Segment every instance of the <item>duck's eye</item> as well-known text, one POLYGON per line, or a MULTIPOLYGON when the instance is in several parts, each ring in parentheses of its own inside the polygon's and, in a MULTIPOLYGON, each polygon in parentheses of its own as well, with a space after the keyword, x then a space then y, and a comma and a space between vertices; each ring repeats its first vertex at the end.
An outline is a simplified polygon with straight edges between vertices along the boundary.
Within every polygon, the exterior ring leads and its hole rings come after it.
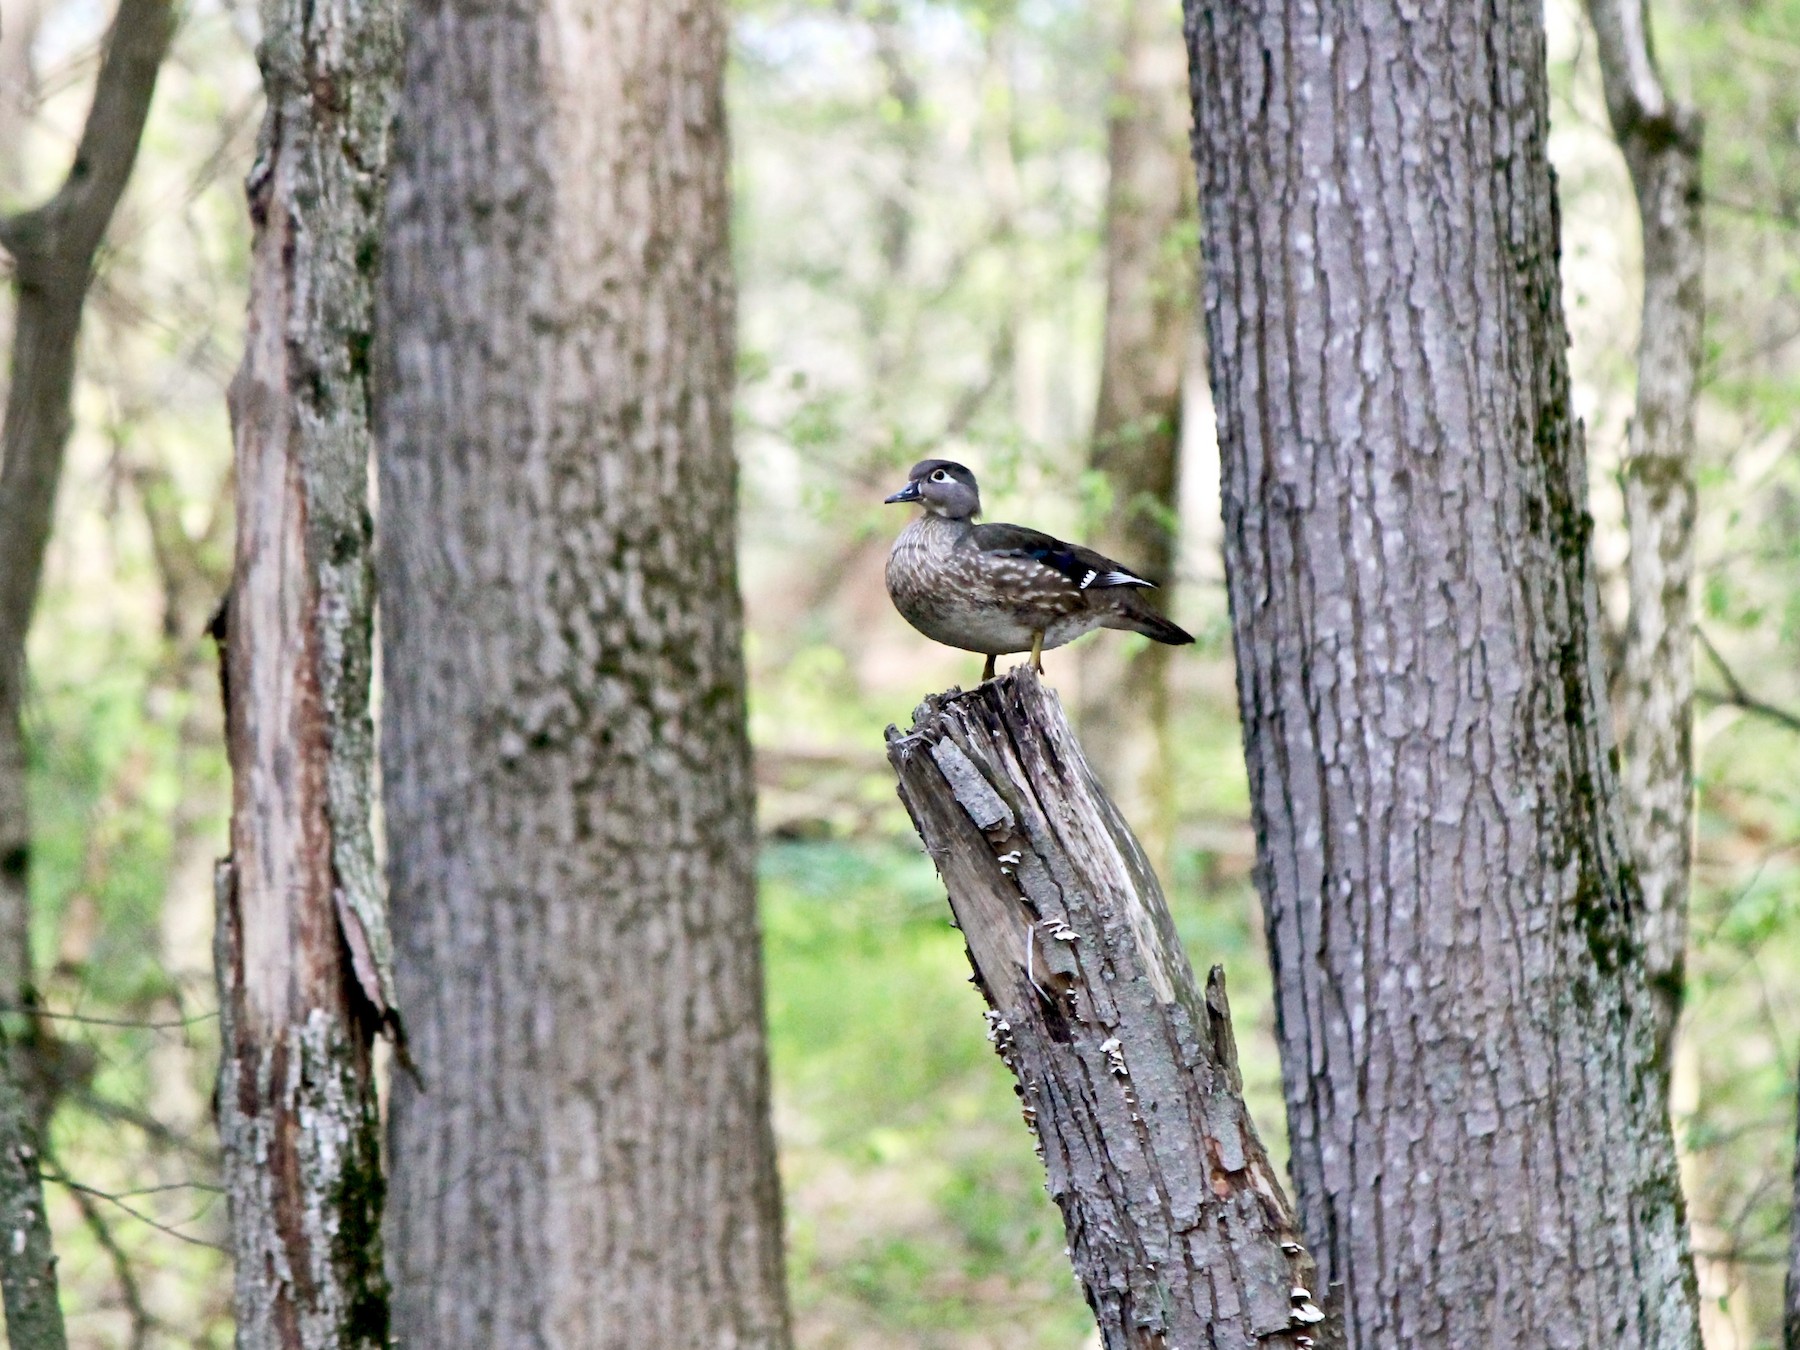
POLYGON ((941 483, 950 481, 950 475, 944 470, 940 469, 932 473, 931 477, 931 481, 941 483))

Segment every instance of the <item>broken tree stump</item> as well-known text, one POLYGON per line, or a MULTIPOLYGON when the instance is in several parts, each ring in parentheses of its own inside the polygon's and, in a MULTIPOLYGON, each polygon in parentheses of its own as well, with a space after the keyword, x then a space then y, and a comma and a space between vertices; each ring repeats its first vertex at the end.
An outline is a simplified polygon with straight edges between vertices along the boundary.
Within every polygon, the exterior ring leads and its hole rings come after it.
POLYGON ((927 698, 907 734, 888 728, 888 751, 907 808, 943 880, 989 1012, 990 1038, 1012 1072, 1068 1234, 1070 1256, 1109 1350, 1199 1350, 1216 1347, 1324 1347, 1324 1318, 1312 1295, 1314 1263, 1301 1244, 1293 1212, 1245 1108, 1222 970, 1214 966, 1202 994, 1179 942, 1160 887, 1137 841, 1091 772, 1057 699, 1024 667, 975 689, 927 698))

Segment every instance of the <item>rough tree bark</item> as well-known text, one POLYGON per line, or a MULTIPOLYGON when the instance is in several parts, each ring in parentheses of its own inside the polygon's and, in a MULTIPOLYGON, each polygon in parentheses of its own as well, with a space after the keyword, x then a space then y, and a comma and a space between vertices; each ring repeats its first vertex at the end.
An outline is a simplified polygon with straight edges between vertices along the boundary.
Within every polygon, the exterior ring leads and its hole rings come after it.
POLYGON ((1368 0, 1316 8, 1291 0, 1205 5, 1187 6, 1206 255, 1210 365, 1220 428, 1229 599, 1298 1196, 1309 1244, 1340 1295, 1350 1344, 1369 1348, 1611 1346, 1690 1350, 1698 1344, 1694 1286, 1640 934, 1642 895, 1625 847, 1604 695, 1581 433, 1569 410, 1540 5, 1528 0, 1485 6, 1368 0))
POLYGON ((1694 567, 1695 473, 1695 409, 1702 353, 1703 261, 1700 116, 1666 93, 1655 61, 1644 0, 1588 0, 1610 121, 1631 175, 1641 222, 1643 291, 1636 405, 1622 477, 1629 536, 1629 615, 1620 675, 1623 800, 1626 828, 1643 893, 1644 960, 1656 1007, 1658 1056, 1665 1074, 1683 995, 1692 846, 1694 649, 1691 590, 1694 567))
MULTIPOLYGON (((0 434, 0 1006, 1 1017, 35 1002, 29 941, 30 837, 26 745, 22 718, 26 684, 26 641, 39 590, 68 436, 80 327, 97 251, 131 173, 173 22, 170 0, 121 0, 98 73, 93 101, 69 172, 56 194, 34 210, 0 218, 0 245, 12 256, 17 294, 6 411, 0 434)), ((25 1022, 22 1046, 0 1037, 0 1227, 0 1286, 4 1287, 8 1340, 15 1350, 59 1350, 65 1341, 38 1164, 38 1142, 49 1109, 50 1089, 31 1071, 38 1028, 25 1022)))
POLYGON ((63 1350, 67 1346, 51 1231, 45 1214, 41 1178, 41 1151, 33 1112, 14 1077, 10 1041, 0 1033, 0 1234, 7 1250, 0 1257, 0 1290, 3 1294, 8 1350, 63 1350))
POLYGON ((399 69, 399 6, 392 0, 267 0, 259 55, 268 107, 247 188, 254 231, 245 358, 229 393, 235 445, 237 528, 234 578, 220 633, 226 677, 227 747, 233 774, 231 856, 219 867, 216 941, 223 1058, 217 1102, 236 1261, 237 1344, 261 1349, 347 1350, 388 1344, 388 1306, 380 1237, 383 1192, 372 1041, 392 1013, 385 921, 370 831, 372 608, 369 365, 384 167, 399 69))
POLYGON ((1243 1103, 1222 970, 1215 967, 1201 995, 1152 870, 1126 823, 1094 777, 1057 701, 1022 667, 972 692, 927 699, 906 736, 889 727, 889 757, 899 777, 901 796, 944 881, 980 987, 989 1004, 990 1039, 1013 1074, 1069 1236, 1070 1254, 1107 1348, 1309 1347, 1321 1336, 1323 1315, 1310 1298, 1315 1268, 1299 1242, 1293 1213, 1243 1103))
POLYGON ((763 1020, 731 440, 734 334, 723 86, 727 23, 715 0, 417 0, 413 8, 386 251, 380 427, 386 816, 401 992, 424 1089, 397 1084, 392 1120, 397 1335, 415 1346, 782 1347, 789 1343, 763 1020))
MULTIPOLYGON (((1167 585, 1176 566, 1181 400, 1196 281, 1196 261, 1183 227, 1192 223, 1193 205, 1185 158, 1188 118, 1183 89, 1184 58, 1174 8, 1154 0, 1129 0, 1124 9, 1109 106, 1109 177, 1104 240, 1107 288, 1102 365, 1090 460, 1111 487, 1112 500, 1095 545, 1167 585)), ((1080 649, 1083 697, 1079 715, 1094 766, 1161 860, 1173 828, 1168 791, 1167 684, 1169 648, 1156 643, 1087 643, 1080 649)))

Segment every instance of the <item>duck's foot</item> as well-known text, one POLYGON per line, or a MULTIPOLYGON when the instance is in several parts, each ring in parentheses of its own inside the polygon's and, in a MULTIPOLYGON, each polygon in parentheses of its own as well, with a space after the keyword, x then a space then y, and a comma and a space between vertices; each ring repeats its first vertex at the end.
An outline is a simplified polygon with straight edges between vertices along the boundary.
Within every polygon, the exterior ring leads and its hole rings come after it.
POLYGON ((986 657, 981 680, 985 682, 995 678, 996 670, 996 656, 990 653, 986 657))

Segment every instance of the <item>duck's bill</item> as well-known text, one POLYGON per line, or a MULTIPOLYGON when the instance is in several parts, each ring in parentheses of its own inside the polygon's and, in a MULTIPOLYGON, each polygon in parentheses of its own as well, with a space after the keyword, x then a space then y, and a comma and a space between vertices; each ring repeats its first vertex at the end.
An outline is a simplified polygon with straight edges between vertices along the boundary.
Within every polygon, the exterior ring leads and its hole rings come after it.
POLYGON ((903 488, 885 499, 883 504, 893 504, 912 503, 921 500, 922 493, 919 482, 915 480, 909 483, 903 488))

